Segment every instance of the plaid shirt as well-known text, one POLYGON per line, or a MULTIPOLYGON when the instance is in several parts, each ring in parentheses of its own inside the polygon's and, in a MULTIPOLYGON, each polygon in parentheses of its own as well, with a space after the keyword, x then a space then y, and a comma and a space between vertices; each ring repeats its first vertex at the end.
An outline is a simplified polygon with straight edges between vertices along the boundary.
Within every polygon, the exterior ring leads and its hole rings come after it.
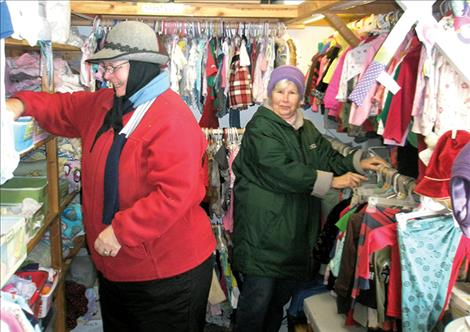
POLYGON ((400 211, 399 209, 389 208, 384 209, 377 207, 375 212, 366 211, 360 230, 359 239, 357 249, 357 258, 356 262, 354 282, 351 297, 355 298, 359 295, 360 289, 369 289, 369 280, 361 277, 358 261, 359 262, 365 258, 369 254, 365 245, 366 239, 371 230, 395 223, 394 215, 400 211))
POLYGON ((240 66, 240 58, 238 54, 233 57, 231 67, 229 84, 229 107, 232 109, 245 109, 249 106, 253 104, 252 91, 252 82, 250 72, 248 67, 244 66, 240 66))

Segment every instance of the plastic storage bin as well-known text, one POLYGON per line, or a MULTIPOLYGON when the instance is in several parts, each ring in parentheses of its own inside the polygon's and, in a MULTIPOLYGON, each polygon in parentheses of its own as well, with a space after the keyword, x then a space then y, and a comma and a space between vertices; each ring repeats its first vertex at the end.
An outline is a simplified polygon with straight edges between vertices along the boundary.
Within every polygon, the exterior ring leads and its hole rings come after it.
POLYGON ((17 152, 21 153, 26 151, 33 146, 33 119, 29 115, 25 117, 19 117, 14 123, 13 128, 14 132, 15 148, 17 152))
POLYGON ((49 133, 42 129, 34 119, 33 121, 33 144, 35 144, 44 140, 49 136, 49 133))
POLYGON ((58 275, 57 273, 52 284, 48 290, 44 292, 44 287, 40 295, 38 306, 38 318, 42 318, 46 317, 51 307, 52 303, 53 294, 58 283, 58 275))
POLYGON ((45 159, 41 159, 37 160, 22 160, 14 171, 13 174, 16 176, 47 176, 47 160, 45 159))
POLYGON ((21 204, 0 204, 0 217, 23 217, 25 220, 25 229, 27 241, 34 237, 43 225, 45 217, 44 212, 41 208, 43 204, 39 203, 36 211, 32 211, 30 206, 27 208, 31 211, 25 212, 26 208, 21 204))
POLYGON ((21 217, 0 217, 0 285, 1 288, 27 257, 27 246, 25 230, 25 220, 21 217))
POLYGON ((16 272, 15 274, 20 277, 30 280, 36 284, 37 289, 29 300, 28 303, 30 307, 34 314, 35 318, 40 318, 39 315, 41 307, 41 302, 40 298, 42 289, 46 283, 48 277, 48 273, 44 271, 28 271, 24 272, 16 272))
POLYGON ((44 203, 44 211, 47 211, 47 177, 24 177, 16 176, 4 183, 0 188, 0 204, 17 204, 22 202, 24 198, 28 197, 33 199, 40 203, 44 203))

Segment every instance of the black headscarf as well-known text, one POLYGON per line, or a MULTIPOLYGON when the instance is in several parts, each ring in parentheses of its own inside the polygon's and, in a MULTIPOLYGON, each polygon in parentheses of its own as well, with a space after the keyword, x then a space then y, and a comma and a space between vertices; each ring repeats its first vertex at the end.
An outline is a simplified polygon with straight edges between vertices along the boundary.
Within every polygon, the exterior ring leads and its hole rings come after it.
POLYGON ((122 116, 133 109, 133 105, 128 98, 143 87, 153 79, 160 73, 160 65, 152 63, 132 61, 129 61, 129 74, 126 87, 126 95, 119 97, 115 95, 113 102, 113 107, 107 112, 102 125, 97 132, 93 143, 90 150, 91 150, 99 137, 110 128, 113 127, 115 137, 123 127, 122 120, 122 116))
POLYGON ((114 136, 113 143, 108 153, 105 167, 104 180, 104 189, 103 224, 110 224, 116 212, 119 211, 119 161, 121 152, 127 140, 125 135, 118 135, 123 126, 122 119, 123 115, 135 109, 129 98, 156 77, 160 72, 160 65, 143 62, 129 61, 130 65, 125 95, 121 97, 114 96, 113 106, 105 116, 103 124, 96 134, 94 143, 98 139, 100 135, 112 127, 114 131, 114 136))

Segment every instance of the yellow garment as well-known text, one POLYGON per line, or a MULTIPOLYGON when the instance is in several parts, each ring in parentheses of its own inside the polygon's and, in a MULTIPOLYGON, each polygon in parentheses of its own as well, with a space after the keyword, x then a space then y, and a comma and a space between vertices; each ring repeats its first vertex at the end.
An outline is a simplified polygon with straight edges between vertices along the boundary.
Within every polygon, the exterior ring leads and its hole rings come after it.
POLYGON ((338 57, 334 59, 324 76, 322 81, 325 83, 329 84, 336 68, 338 63, 338 57))
POLYGON ((226 298, 225 294, 222 289, 216 274, 214 270, 213 271, 211 285, 209 293, 208 302, 212 305, 213 305, 224 302, 226 298))

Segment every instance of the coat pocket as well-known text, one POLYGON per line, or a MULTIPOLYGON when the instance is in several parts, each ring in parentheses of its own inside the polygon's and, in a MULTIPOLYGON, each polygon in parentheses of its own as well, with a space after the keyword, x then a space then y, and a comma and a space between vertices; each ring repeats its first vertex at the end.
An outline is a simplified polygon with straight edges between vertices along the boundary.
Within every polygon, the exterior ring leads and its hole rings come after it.
POLYGON ((122 246, 121 251, 122 254, 128 257, 140 259, 146 258, 148 255, 148 253, 143 243, 138 246, 134 247, 122 246))

